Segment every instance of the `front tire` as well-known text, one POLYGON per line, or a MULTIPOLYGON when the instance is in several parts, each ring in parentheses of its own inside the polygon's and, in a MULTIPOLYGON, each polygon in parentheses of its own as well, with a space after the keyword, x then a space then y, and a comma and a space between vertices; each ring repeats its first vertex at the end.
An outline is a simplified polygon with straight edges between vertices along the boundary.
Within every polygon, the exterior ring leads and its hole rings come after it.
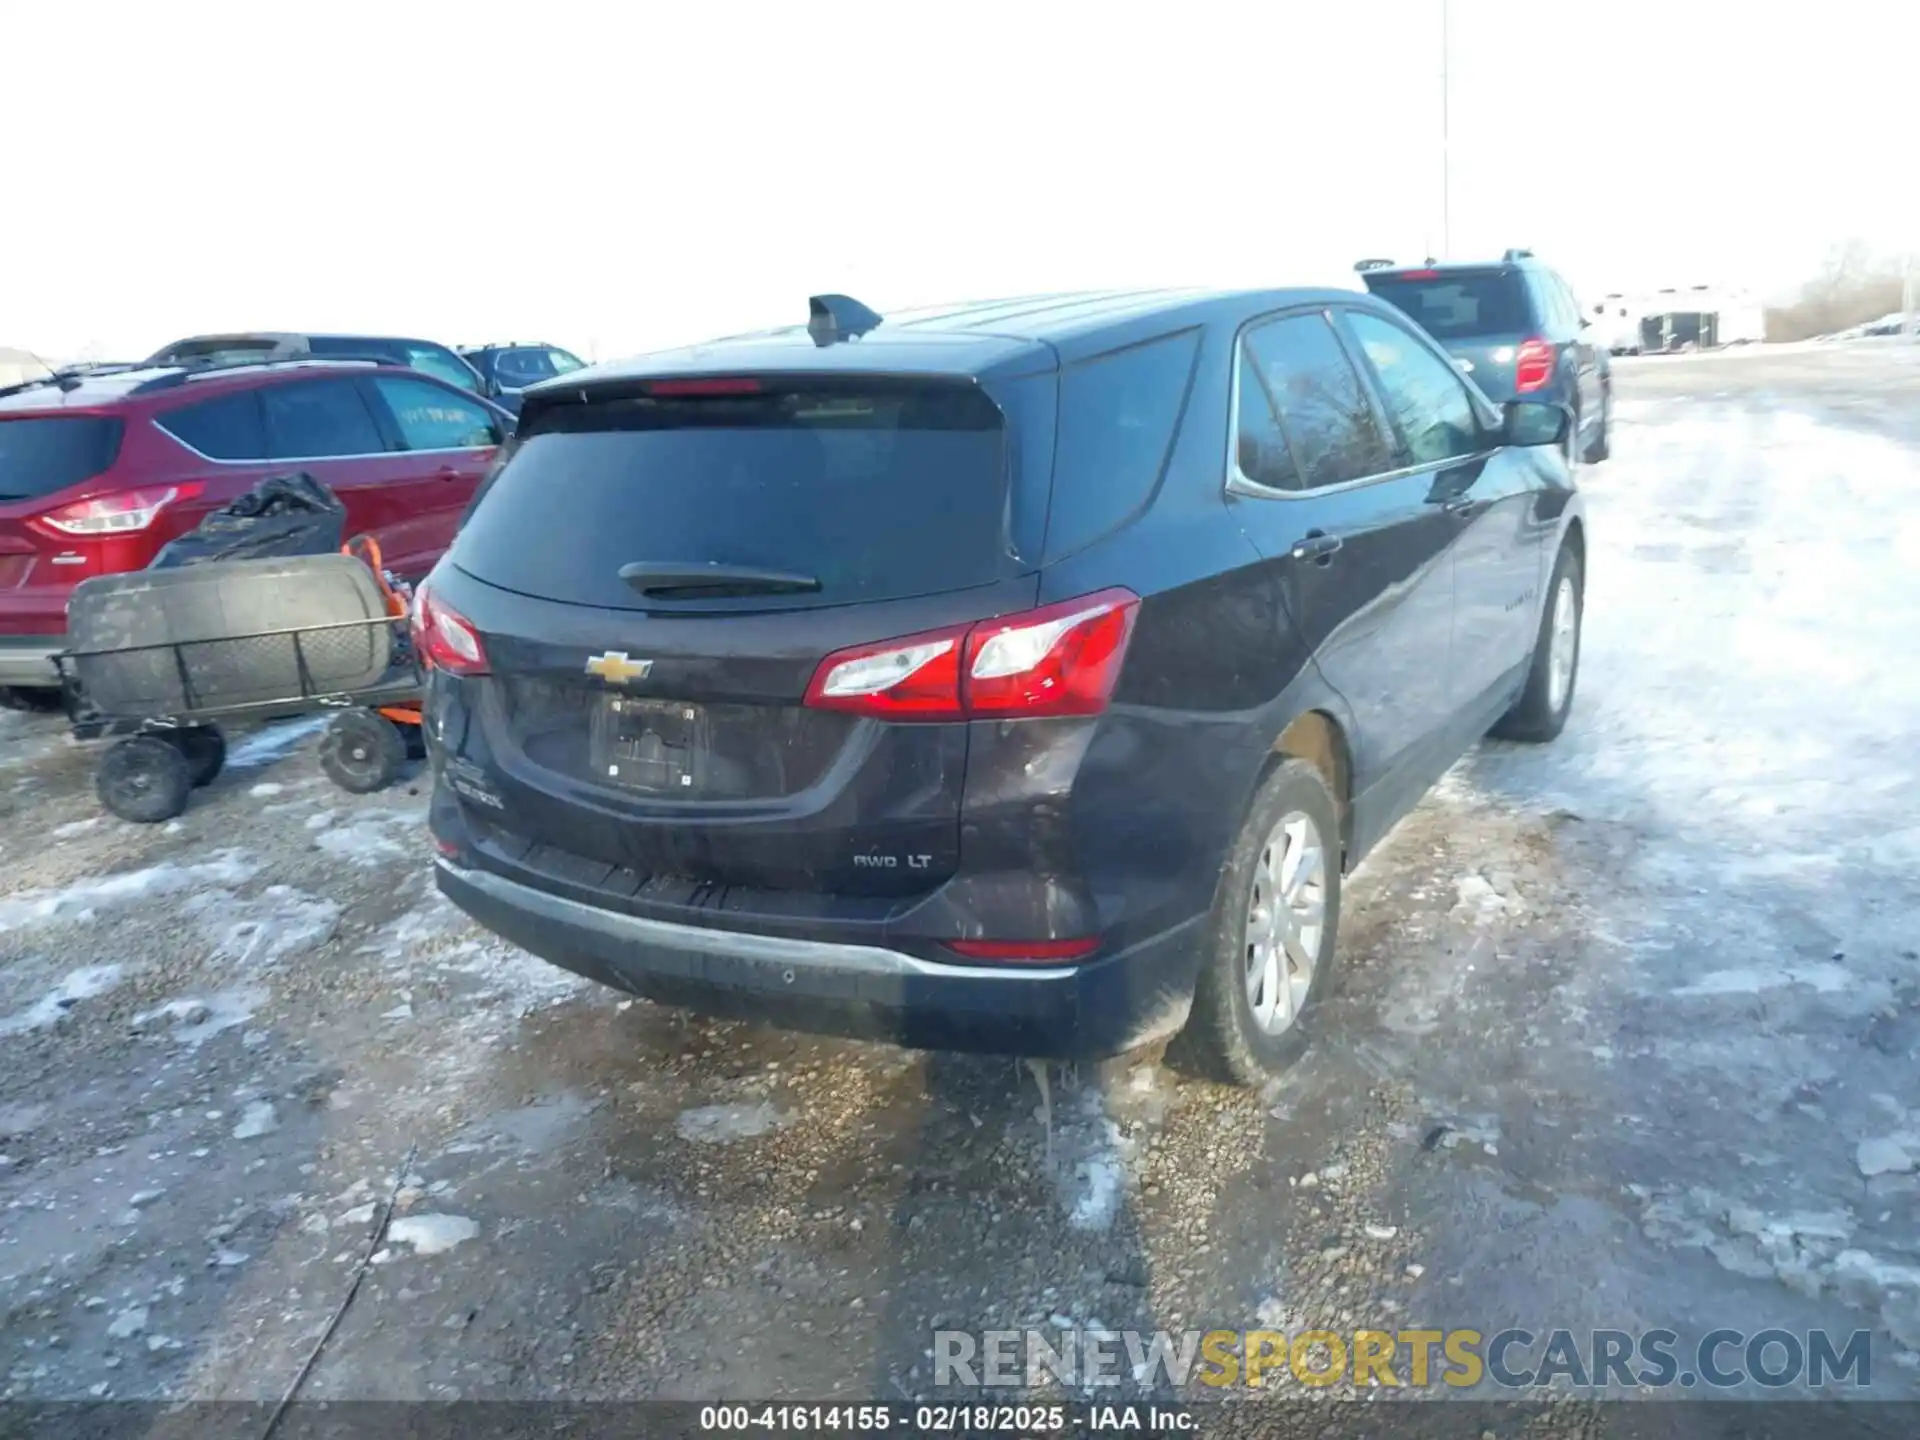
POLYGON ((342 789, 354 794, 369 794, 383 789, 397 778, 407 759, 405 740, 395 724, 373 710, 358 709, 343 711, 330 723, 319 752, 323 771, 342 789))
POLYGON ((180 815, 187 806, 193 785, 193 765, 179 746, 159 736, 143 735, 120 740, 105 751, 96 773, 96 793, 107 810, 125 821, 142 824, 162 823, 180 815))
POLYGON ((1331 983, 1341 899, 1341 841, 1335 801, 1319 771, 1305 761, 1285 758, 1263 780, 1222 873, 1208 925, 1192 1010, 1180 1039, 1193 1060, 1212 1077, 1235 1085, 1256 1086, 1297 1062, 1309 1041, 1310 1009, 1331 983))
POLYGON ((1578 673, 1584 614, 1583 569, 1579 555, 1564 543, 1556 562, 1542 614, 1525 687, 1514 707, 1499 721, 1491 733, 1498 738, 1533 743, 1550 742, 1562 732, 1571 709, 1578 673))

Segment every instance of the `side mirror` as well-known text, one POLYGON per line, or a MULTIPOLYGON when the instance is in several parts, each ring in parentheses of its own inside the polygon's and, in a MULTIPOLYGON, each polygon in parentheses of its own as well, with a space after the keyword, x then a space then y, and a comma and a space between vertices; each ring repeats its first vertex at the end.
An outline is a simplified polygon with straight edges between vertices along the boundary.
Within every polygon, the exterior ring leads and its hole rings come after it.
POLYGON ((1572 429, 1572 412, 1553 402, 1507 402, 1503 412, 1503 438, 1506 445, 1519 447, 1564 446, 1572 429))

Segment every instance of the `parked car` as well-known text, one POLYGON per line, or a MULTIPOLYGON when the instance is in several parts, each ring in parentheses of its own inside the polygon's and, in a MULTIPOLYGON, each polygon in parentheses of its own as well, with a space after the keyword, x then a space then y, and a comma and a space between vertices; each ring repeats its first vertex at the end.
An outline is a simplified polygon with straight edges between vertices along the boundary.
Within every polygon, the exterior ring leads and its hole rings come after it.
POLYGON ((1120 1052, 1173 1031, 1219 1074, 1249 1083, 1290 1063, 1333 970, 1343 877, 1481 734, 1547 741, 1566 723, 1577 672, 1586 544, 1582 502, 1562 453, 1570 416, 1552 402, 1493 406, 1401 312, 1355 290, 1059 296, 920 313, 888 323, 842 297, 816 298, 812 325, 583 371, 529 391, 512 451, 415 602, 416 647, 431 663, 427 717, 439 888, 480 923, 559 966, 662 1001, 924 1047, 1072 1056, 1120 1052))
POLYGON ((64 646, 67 596, 83 578, 146 568, 163 546, 270 475, 303 470, 336 492, 347 508, 350 533, 372 534, 394 573, 416 581, 433 566, 512 423, 511 417, 470 393, 416 371, 370 363, 303 360, 126 369, 47 378, 0 390, 0 687, 13 703, 45 704, 56 697, 58 678, 49 656, 64 646))
POLYGON ((450 385, 498 401, 491 384, 470 364, 448 346, 427 340, 387 336, 269 332, 198 336, 172 343, 143 362, 146 367, 166 367, 183 364, 227 363, 268 359, 328 358, 377 359, 412 368, 450 385))
POLYGON ((544 343, 508 342, 500 344, 461 348, 460 354, 488 383, 492 394, 500 404, 518 414, 521 393, 529 386, 584 368, 584 362, 570 351, 544 343))
POLYGON ((1361 272, 1367 290, 1406 313, 1452 353, 1461 367, 1492 400, 1545 399, 1568 406, 1576 417, 1569 455, 1589 463, 1604 462, 1610 451, 1611 375, 1609 347, 1594 331, 1564 279, 1525 250, 1510 249, 1500 262, 1401 267, 1369 265, 1361 272))

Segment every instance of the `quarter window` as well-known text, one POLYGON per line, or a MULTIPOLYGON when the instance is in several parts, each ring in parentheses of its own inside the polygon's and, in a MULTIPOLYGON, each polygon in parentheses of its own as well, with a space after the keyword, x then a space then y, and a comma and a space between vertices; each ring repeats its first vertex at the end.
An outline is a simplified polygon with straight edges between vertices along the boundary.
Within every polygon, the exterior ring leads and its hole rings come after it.
POLYGON ((497 444, 500 440, 492 418, 482 407, 438 385, 396 376, 376 375, 372 381, 394 416, 405 448, 412 451, 430 451, 481 448, 497 444))
POLYGON ((166 431, 205 456, 222 461, 247 461, 263 459, 268 453, 259 393, 251 389, 212 398, 162 414, 157 422, 166 431))
POLYGON ((1318 313, 1281 319, 1247 333, 1242 349, 1277 410, 1304 488, 1314 488, 1356 480, 1394 468, 1390 448, 1380 430, 1361 383, 1325 314, 1318 313))
POLYGON ((1374 315, 1348 311, 1347 320, 1378 379, 1382 397, 1400 435, 1404 451, 1402 464, 1426 465, 1469 456, 1483 448, 1477 415, 1463 383, 1448 365, 1398 325, 1374 315))

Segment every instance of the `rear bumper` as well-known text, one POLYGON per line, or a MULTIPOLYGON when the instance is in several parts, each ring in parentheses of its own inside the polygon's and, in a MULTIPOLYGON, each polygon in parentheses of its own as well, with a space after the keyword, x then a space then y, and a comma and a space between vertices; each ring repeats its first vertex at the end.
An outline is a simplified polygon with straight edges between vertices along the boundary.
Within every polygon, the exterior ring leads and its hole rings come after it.
POLYGON ((57 689, 60 684, 60 675, 53 662, 53 656, 66 648, 66 635, 43 635, 13 636, 0 635, 0 686, 27 688, 57 689))
POLYGON ((805 1031, 880 1040, 917 1049, 970 1051, 1052 1058, 1092 1058, 1118 1054, 1174 1032, 1185 1019, 1191 1000, 1199 920, 1116 955, 1072 966, 987 966, 941 963, 874 945, 785 937, 683 924, 605 910, 443 858, 435 866, 439 891, 480 924, 540 958, 609 986, 660 1002, 805 1031))

